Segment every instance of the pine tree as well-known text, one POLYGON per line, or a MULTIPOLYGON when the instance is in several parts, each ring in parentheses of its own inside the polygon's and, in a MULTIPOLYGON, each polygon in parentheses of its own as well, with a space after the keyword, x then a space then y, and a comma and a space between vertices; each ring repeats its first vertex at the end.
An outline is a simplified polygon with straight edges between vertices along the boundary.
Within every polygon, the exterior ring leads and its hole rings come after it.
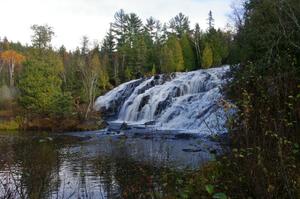
POLYGON ((196 67, 194 52, 190 41, 187 34, 185 32, 182 37, 180 41, 181 46, 182 50, 182 52, 184 60, 184 65, 186 69, 187 70, 189 71, 195 69, 195 65, 196 67))
POLYGON ((208 25, 209 31, 213 29, 214 29, 214 20, 213 15, 211 10, 210 9, 208 16, 209 16, 207 20, 208 20, 208 25))
POLYGON ((154 63, 152 67, 151 74, 153 75, 157 74, 156 67, 154 63))
POLYGON ((131 13, 127 15, 126 16, 126 34, 130 43, 131 46, 132 44, 134 37, 142 33, 142 29, 143 25, 142 21, 135 13, 131 13))
POLYGON ((213 53, 211 47, 210 48, 209 44, 206 43, 205 46, 202 57, 202 67, 204 68, 208 68, 212 66, 213 62, 213 53))
POLYGON ((196 62, 196 66, 199 67, 201 66, 201 54, 202 50, 201 52, 202 46, 202 35, 200 27, 198 23, 196 23, 194 32, 193 37, 193 42, 195 50, 196 62))
POLYGON ((89 44, 90 46, 89 40, 87 36, 83 36, 82 38, 82 42, 81 53, 84 57, 85 56, 89 53, 89 44))
POLYGON ((147 33, 150 37, 153 42, 155 41, 156 35, 157 34, 156 25, 157 21, 152 17, 150 17, 150 18, 146 20, 146 24, 144 28, 147 33))
POLYGON ((173 34, 174 32, 177 36, 181 37, 184 35, 182 34, 190 33, 190 25, 189 27, 190 22, 188 17, 181 13, 179 13, 179 14, 172 19, 171 18, 170 24, 170 28, 172 31, 173 34))
POLYGON ((112 79, 113 79, 119 75, 115 73, 118 71, 118 70, 113 67, 117 66, 114 64, 114 56, 116 48, 115 38, 113 34, 112 24, 110 24, 110 28, 103 41, 103 43, 101 49, 101 53, 104 60, 105 58, 105 66, 107 69, 108 74, 111 80, 112 79))
POLYGON ((51 52, 41 54, 41 53, 34 52, 26 61, 24 64, 24 69, 19 82, 18 87, 20 91, 20 95, 19 102, 22 107, 26 110, 33 114, 45 115, 52 116, 63 116, 71 112, 71 97, 69 93, 63 93, 61 88, 62 82, 58 75, 63 71, 63 66, 61 60, 58 56, 51 52))
POLYGON ((113 24, 112 25, 112 29, 114 33, 117 40, 117 47, 119 48, 124 45, 125 41, 126 27, 127 15, 122 9, 115 13, 114 18, 115 20, 113 24))
POLYGON ((184 71, 185 67, 184 66, 184 61, 182 51, 182 49, 178 40, 176 37, 177 36, 171 35, 173 36, 170 36, 167 42, 167 45, 170 50, 171 50, 172 54, 173 63, 174 63, 173 67, 173 71, 184 71))
POLYGON ((170 73, 174 71, 175 71, 174 66, 175 65, 172 51, 167 45, 164 45, 161 50, 161 67, 160 69, 162 73, 170 73))

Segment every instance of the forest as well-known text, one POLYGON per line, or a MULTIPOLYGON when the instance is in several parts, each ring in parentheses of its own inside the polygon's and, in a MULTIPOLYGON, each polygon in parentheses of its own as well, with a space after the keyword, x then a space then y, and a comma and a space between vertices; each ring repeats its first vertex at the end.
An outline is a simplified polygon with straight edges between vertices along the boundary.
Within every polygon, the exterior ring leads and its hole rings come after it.
MULTIPOLYGON (((18 116, 20 125, 25 128, 39 128, 49 129, 56 128, 55 121, 63 118, 68 119, 72 118, 73 122, 68 121, 69 127, 58 127, 63 129, 74 128, 75 123, 81 123, 94 117, 93 108, 95 98, 121 83, 142 77, 158 74, 188 71, 222 65, 235 62, 234 54, 230 54, 233 43, 233 33, 229 30, 225 31, 214 28, 213 12, 209 11, 207 21, 209 25, 208 30, 202 30, 197 23, 192 30, 188 16, 180 13, 168 22, 164 24, 152 17, 146 20, 146 24, 134 13, 127 13, 122 9, 114 14, 115 21, 111 23, 106 36, 100 44, 96 43, 92 44, 87 37, 83 36, 80 47, 73 51, 68 51, 63 45, 58 49, 51 47, 51 41, 55 33, 52 27, 48 25, 32 25, 32 45, 24 46, 19 43, 10 42, 6 37, 1 40, 1 84, 7 96, 0 97, 2 107, 8 109, 12 107, 21 109, 18 116), (54 121, 50 125, 45 125, 41 118, 54 121), (32 119, 33 126, 27 126, 32 119)), ((12 122, 12 127, 16 127, 16 123, 12 122)), ((8 113, 7 118, 11 118, 8 113)))
POLYGON ((229 134, 228 142, 229 148, 226 153, 198 170, 179 179, 185 183, 175 180, 173 185, 177 187, 177 192, 170 194, 167 198, 300 198, 300 134, 300 0, 248 0, 240 7, 232 7, 232 26, 223 30, 214 28, 214 13, 210 11, 207 19, 208 27, 205 31, 197 24, 192 26, 187 15, 180 13, 167 23, 163 23, 152 17, 148 18, 145 23, 134 13, 127 13, 123 10, 117 11, 106 35, 100 43, 93 43, 86 37, 82 37, 81 46, 71 52, 63 46, 58 49, 51 47, 51 40, 56 31, 49 25, 32 25, 32 44, 27 46, 2 38, 0 42, 0 86, 1 91, 0 102, 0 129, 23 129, 72 130, 90 130, 99 129, 103 124, 98 122, 100 115, 93 108, 96 97, 127 81, 143 77, 217 67, 230 64, 233 78, 229 86, 225 90, 229 104, 234 103, 238 111, 228 122, 229 134))

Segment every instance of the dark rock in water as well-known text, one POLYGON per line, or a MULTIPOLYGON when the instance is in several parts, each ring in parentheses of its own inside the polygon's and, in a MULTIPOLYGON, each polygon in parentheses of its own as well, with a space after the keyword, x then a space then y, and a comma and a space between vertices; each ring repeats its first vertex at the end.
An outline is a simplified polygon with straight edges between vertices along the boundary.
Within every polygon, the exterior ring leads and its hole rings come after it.
POLYGON ((211 154, 217 154, 217 150, 215 149, 211 149, 209 150, 211 154))
POLYGON ((171 104, 171 98, 169 95, 168 98, 164 101, 159 102, 157 107, 155 111, 155 114, 154 115, 156 116, 161 114, 166 108, 167 107, 171 104))
POLYGON ((155 75, 154 78, 155 80, 159 80, 160 79, 160 75, 155 75))
POLYGON ((197 137, 195 135, 186 133, 178 133, 180 134, 176 134, 175 137, 177 139, 194 139, 197 137))
POLYGON ((176 77, 176 73, 171 73, 171 75, 170 75, 172 79, 176 77))
POLYGON ((122 123, 121 127, 120 125, 120 130, 129 130, 130 128, 127 123, 123 122, 125 123, 122 123))
POLYGON ((154 125, 156 124, 156 121, 148 121, 150 122, 145 122, 144 126, 145 124, 145 126, 154 125))
POLYGON ((164 82, 171 81, 171 76, 167 74, 163 74, 161 77, 163 83, 164 82))
POLYGON ((176 87, 173 89, 173 97, 179 97, 181 95, 181 91, 180 88, 176 87))
POLYGON ((201 149, 182 149, 182 151, 187 152, 200 152, 203 150, 201 149))
POLYGON ((147 104, 148 104, 148 100, 149 102, 150 97, 151 96, 147 95, 143 97, 139 106, 138 111, 141 111, 143 107, 147 104))

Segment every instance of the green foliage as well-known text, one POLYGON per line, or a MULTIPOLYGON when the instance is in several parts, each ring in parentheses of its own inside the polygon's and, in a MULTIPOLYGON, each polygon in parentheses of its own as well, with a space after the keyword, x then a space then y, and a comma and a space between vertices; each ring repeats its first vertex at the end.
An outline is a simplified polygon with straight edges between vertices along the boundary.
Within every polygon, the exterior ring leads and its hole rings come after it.
POLYGON ((164 46, 161 51, 162 51, 161 54, 162 64, 161 68, 161 72, 165 73, 169 73, 173 71, 174 71, 174 65, 173 54, 171 50, 172 49, 170 49, 166 46, 164 46))
POLYGON ((10 131, 17 130, 19 129, 20 123, 17 122, 19 121, 13 120, 5 121, 4 119, 4 121, 0 121, 0 130, 10 131))
POLYGON ((233 67, 234 79, 229 92, 231 98, 236 101, 239 111, 231 126, 231 153, 227 159, 222 160, 222 174, 218 179, 227 186, 228 191, 237 198, 297 198, 299 194, 299 165, 300 161, 295 144, 299 143, 300 116, 299 112, 300 104, 297 97, 299 93, 300 75, 299 67, 300 59, 299 49, 300 33, 296 31, 298 18, 300 20, 299 2, 292 0, 265 0, 261 1, 249 0, 245 5, 245 23, 236 36, 235 46, 240 51, 239 58, 239 66, 233 67))
MULTIPOLYGON (((95 45, 90 45, 89 38, 83 37, 81 46, 70 52, 63 46, 58 50, 51 48, 51 41, 54 35, 53 28, 47 25, 35 25, 31 27, 33 32, 32 39, 32 46, 24 46, 19 43, 10 42, 7 38, 0 40, 0 52, 12 50, 29 58, 26 63, 17 68, 15 75, 16 88, 20 86, 21 96, 19 101, 21 106, 30 114, 37 114, 46 116, 60 117, 69 112, 72 106, 75 115, 81 120, 93 115, 92 108, 96 97, 104 93, 112 87, 129 80, 139 78, 149 74, 170 73, 178 71, 187 71, 200 68, 205 42, 209 43, 213 52, 213 64, 226 63, 226 53, 214 54, 215 51, 220 51, 224 43, 225 33, 221 31, 218 39, 208 39, 212 31, 201 32, 200 27, 196 26, 195 31, 191 30, 189 18, 181 12, 168 22, 164 24, 152 17, 148 18, 146 24, 134 13, 127 13, 123 10, 119 10, 115 15, 101 46, 95 45), (215 40, 218 44, 213 44, 215 40)), ((5 85, 9 80, 9 71, 5 68, 0 59, 0 85, 5 85)))
POLYGON ((50 45, 52 38, 54 35, 54 33, 53 28, 47 25, 36 25, 36 24, 31 27, 31 28, 34 33, 32 37, 32 42, 33 46, 39 49, 46 49, 50 47, 50 45))
POLYGON ((157 74, 156 70, 156 66, 153 64, 151 72, 152 76, 153 75, 157 74))
POLYGON ((209 43, 208 45, 206 42, 205 47, 203 51, 202 58, 202 67, 204 68, 208 68, 212 66, 213 62, 213 53, 211 47, 210 48, 209 43))
POLYGON ((32 56, 28 58, 24 65, 24 70, 21 76, 18 86, 20 90, 20 95, 19 102, 23 108, 31 113, 50 115, 64 115, 70 113, 70 94, 66 93, 64 94, 61 89, 62 82, 58 75, 63 71, 63 66, 58 56, 51 52, 36 53, 34 50, 32 56))
POLYGON ((207 192, 211 195, 214 193, 214 186, 212 185, 206 185, 205 188, 207 192))
POLYGON ((125 71, 125 77, 128 81, 129 80, 132 78, 132 72, 130 68, 128 66, 125 71))
POLYGON ((215 193, 213 196, 214 199, 227 199, 227 198, 226 194, 222 193, 215 193))
POLYGON ((170 20, 170 27, 173 33, 174 33, 181 38, 184 34, 188 34, 190 31, 190 23, 189 18, 182 13, 179 13, 179 14, 170 20))
POLYGON ((184 59, 184 65, 186 69, 186 70, 190 71, 194 69, 195 69, 196 64, 195 61, 196 60, 195 57, 193 49, 191 43, 187 34, 184 34, 181 39, 180 42, 182 50, 183 57, 184 59))
POLYGON ((172 64, 172 72, 175 71, 184 71, 184 61, 182 51, 182 49, 178 40, 175 36, 170 36, 167 42, 167 48, 171 51, 173 63, 172 64))

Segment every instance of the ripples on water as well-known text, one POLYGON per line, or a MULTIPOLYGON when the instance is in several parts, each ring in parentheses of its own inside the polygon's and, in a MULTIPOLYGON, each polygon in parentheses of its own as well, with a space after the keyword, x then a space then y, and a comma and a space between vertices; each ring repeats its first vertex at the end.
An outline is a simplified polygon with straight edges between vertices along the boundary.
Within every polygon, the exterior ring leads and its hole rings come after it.
POLYGON ((177 139, 168 134, 149 134, 141 136, 117 135, 104 135, 106 132, 91 132, 93 133, 67 134, 58 136, 45 134, 41 134, 15 133, 0 133, 0 198, 64 198, 159 198, 172 192, 176 192, 175 179, 180 178, 191 170, 195 169, 212 157, 209 151, 216 150, 217 144, 203 138, 177 139))

